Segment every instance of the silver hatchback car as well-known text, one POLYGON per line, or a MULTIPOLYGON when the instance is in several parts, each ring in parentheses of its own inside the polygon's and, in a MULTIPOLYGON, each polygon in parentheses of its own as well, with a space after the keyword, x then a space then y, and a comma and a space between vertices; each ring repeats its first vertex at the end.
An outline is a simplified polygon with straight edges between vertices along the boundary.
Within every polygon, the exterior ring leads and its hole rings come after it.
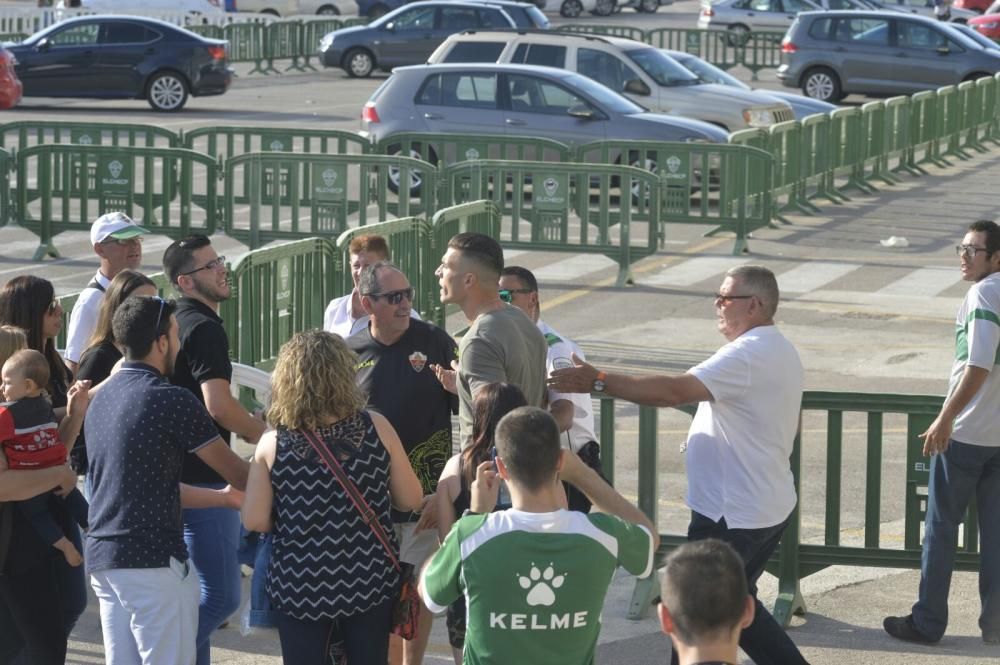
POLYGON ((554 139, 573 146, 604 139, 726 142, 728 133, 706 122, 649 112, 623 96, 589 78, 559 69, 526 65, 479 64, 413 66, 399 68, 375 91, 362 112, 362 135, 376 141, 402 132, 429 132, 447 134, 510 135, 554 139))
POLYGON ((910 94, 995 74, 1000 70, 1000 51, 986 47, 946 24, 929 18, 892 12, 868 12, 839 11, 802 13, 782 41, 782 62, 777 71, 777 76, 784 86, 801 88, 806 95, 833 103, 850 93, 878 96, 910 94))
POLYGON ((820 10, 821 7, 808 0, 701 0, 701 9, 696 27, 703 30, 725 31, 730 45, 737 46, 746 43, 751 32, 768 31, 785 33, 800 12, 820 10))

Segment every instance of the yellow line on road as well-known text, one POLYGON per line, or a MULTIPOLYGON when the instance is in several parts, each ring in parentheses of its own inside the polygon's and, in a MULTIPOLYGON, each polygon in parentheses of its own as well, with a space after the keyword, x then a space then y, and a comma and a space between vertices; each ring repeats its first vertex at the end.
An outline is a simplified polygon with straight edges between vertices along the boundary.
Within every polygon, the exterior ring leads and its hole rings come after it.
MULTIPOLYGON (((544 309, 550 310, 584 296, 599 288, 614 285, 616 281, 616 276, 598 282, 591 286, 567 292, 543 302, 544 309)), ((684 257, 680 256, 670 257, 661 257, 654 254, 640 262, 632 271, 636 274, 643 274, 664 267, 664 260, 668 264, 681 261, 684 257)), ((682 255, 696 254, 727 242, 732 242, 732 238, 714 238, 682 251, 682 255)))

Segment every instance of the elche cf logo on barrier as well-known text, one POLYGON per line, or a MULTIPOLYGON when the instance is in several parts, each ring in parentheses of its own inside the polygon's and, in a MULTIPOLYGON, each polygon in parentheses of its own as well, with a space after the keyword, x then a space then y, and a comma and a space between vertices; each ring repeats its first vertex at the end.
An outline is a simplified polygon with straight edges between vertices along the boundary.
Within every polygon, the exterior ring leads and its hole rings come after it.
POLYGON ((321 176, 325 187, 329 188, 333 188, 338 178, 338 174, 333 168, 328 168, 322 171, 321 176))
POLYGON ((77 143, 84 145, 93 145, 94 142, 91 136, 87 134, 82 134, 77 139, 77 143))
POLYGON ((316 164, 313 169, 312 174, 313 193, 318 200, 340 200, 345 198, 347 179, 346 165, 338 164, 316 164))
POLYGON ((465 151, 465 156, 466 160, 478 160, 480 157, 480 152, 475 148, 470 148, 465 151))
POLYGON ((120 191, 130 186, 132 165, 128 157, 110 157, 99 164, 98 171, 100 175, 100 185, 107 190, 116 190, 120 191))
POLYGON ((547 196, 552 197, 555 195, 559 188, 559 183, 553 178, 548 178, 543 182, 543 187, 545 191, 547 196))
POLYGON ((682 170, 683 162, 677 155, 672 155, 667 158, 666 163, 667 171, 664 175, 665 178, 670 179, 687 179, 687 174, 686 170, 682 170))
POLYGON ((278 139, 272 141, 269 145, 270 150, 275 151, 284 151, 284 143, 278 139))

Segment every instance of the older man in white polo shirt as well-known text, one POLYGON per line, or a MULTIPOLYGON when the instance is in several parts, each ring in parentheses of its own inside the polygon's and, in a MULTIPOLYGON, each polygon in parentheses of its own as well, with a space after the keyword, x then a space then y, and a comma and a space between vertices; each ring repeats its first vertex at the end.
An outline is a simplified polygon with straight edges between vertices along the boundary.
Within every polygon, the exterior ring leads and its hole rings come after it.
POLYGON ((789 460, 798 423, 803 387, 803 370, 797 351, 773 324, 780 294, 773 272, 761 266, 740 266, 729 270, 715 298, 719 330, 728 342, 709 359, 680 376, 631 376, 605 373, 575 358, 576 367, 554 371, 549 380, 550 387, 563 392, 602 392, 643 405, 664 406, 699 403, 686 443, 688 486, 687 503, 693 513, 688 530, 689 541, 716 537, 731 544, 743 560, 750 592, 756 600, 755 620, 741 633, 740 646, 757 665, 800 665, 806 662, 790 638, 756 598, 756 583, 789 521, 797 500, 789 460))
POLYGON ((94 330, 104 293, 113 278, 123 269, 138 269, 142 259, 142 235, 149 232, 120 211, 104 214, 92 223, 90 234, 94 252, 100 259, 100 267, 92 281, 83 289, 72 310, 69 322, 64 358, 75 373, 81 356, 94 330))

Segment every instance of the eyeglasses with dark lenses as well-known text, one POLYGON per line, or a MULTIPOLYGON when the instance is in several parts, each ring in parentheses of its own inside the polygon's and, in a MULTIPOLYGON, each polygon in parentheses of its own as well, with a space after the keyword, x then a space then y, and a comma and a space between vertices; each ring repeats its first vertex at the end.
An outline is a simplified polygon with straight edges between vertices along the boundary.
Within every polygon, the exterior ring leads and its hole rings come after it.
POLYGON ((186 272, 179 273, 179 275, 184 276, 190 275, 198 272, 204 270, 214 271, 225 268, 226 256, 221 255, 216 258, 208 262, 202 266, 186 272))
POLYGON ((715 293, 714 296, 715 300, 720 300, 724 302, 741 299, 749 299, 755 297, 754 295, 726 295, 715 293))
POLYGON ((366 294, 368 297, 376 299, 381 298, 385 298, 390 305, 398 305, 405 298, 412 303, 415 293, 414 287, 409 287, 409 288, 393 291, 381 293, 372 293, 366 294))
POLYGON ((986 248, 973 245, 967 245, 962 244, 954 246, 957 255, 961 256, 963 255, 970 260, 974 260, 978 251, 987 252, 986 248))
POLYGON ((500 300, 508 304, 512 302, 514 294, 527 294, 535 292, 531 289, 521 288, 523 289, 500 289, 498 292, 500 300))

